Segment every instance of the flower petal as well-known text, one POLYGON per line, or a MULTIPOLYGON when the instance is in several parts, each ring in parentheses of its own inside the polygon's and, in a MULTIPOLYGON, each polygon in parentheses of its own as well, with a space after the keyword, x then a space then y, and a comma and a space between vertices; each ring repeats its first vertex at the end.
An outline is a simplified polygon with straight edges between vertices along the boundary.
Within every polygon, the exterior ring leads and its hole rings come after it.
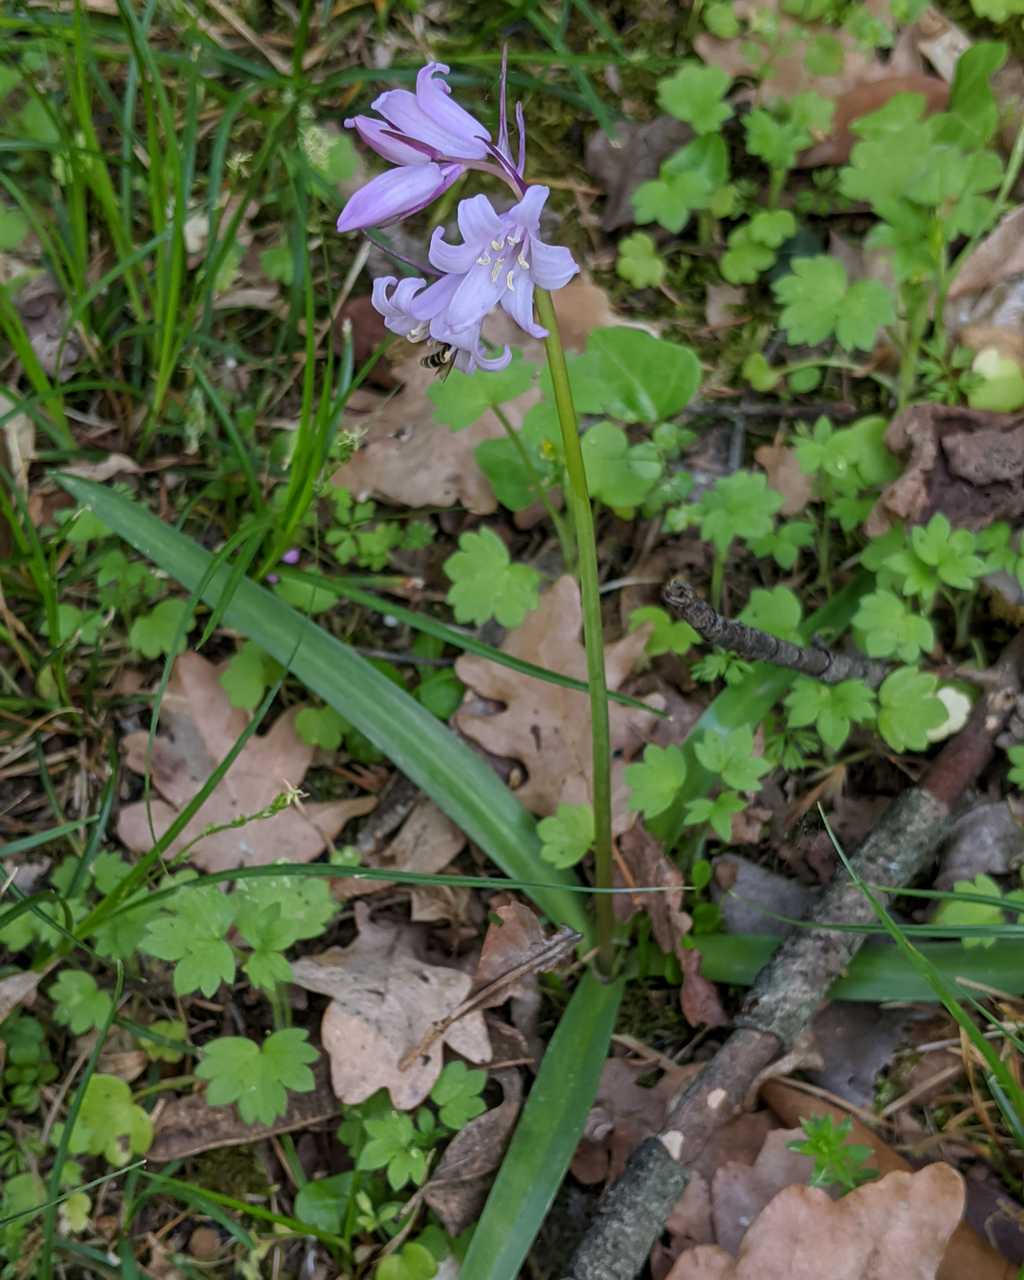
POLYGON ((548 331, 533 320, 533 284, 528 274, 518 270, 513 277, 513 287, 505 292, 500 300, 501 307, 516 323, 519 327, 532 337, 539 339, 546 338, 548 331))
POLYGON ((541 185, 531 185, 521 200, 507 212, 506 217, 513 220, 517 224, 525 227, 532 233, 536 233, 539 229, 540 215, 550 192, 548 187, 541 185))
POLYGON ((429 248, 428 259, 432 266, 443 272, 464 275, 473 267, 479 254, 478 246, 474 244, 450 245, 445 241, 443 228, 437 227, 433 232, 429 248))
POLYGON ((475 266, 462 279, 447 309, 446 317, 453 330, 458 331, 479 323, 488 312, 492 310, 506 289, 506 278, 499 272, 495 279, 487 266, 475 266))
POLYGON ((461 281, 459 276, 445 275, 430 284, 410 305, 411 312, 421 321, 431 321, 446 310, 461 281))
POLYGON ((436 85, 433 92, 413 94, 407 90, 392 90, 379 95, 372 104, 373 108, 401 133, 429 145, 436 150, 438 157, 480 158, 487 154, 487 140, 480 141, 478 135, 487 132, 474 118, 450 102, 444 90, 436 85), (463 117, 470 122, 470 128, 466 127, 463 117), (424 101, 430 110, 424 109, 424 101))
POLYGON ((569 250, 562 246, 548 245, 537 236, 531 234, 529 254, 530 262, 530 274, 534 283, 541 288, 548 290, 555 290, 563 287, 580 270, 569 250))
POLYGON ((502 219, 495 211, 488 198, 481 194, 460 201, 457 213, 459 229, 465 242, 474 249, 475 257, 485 248, 487 243, 503 236, 505 230, 502 219))
MULTIPOLYGON (((354 193, 345 206, 337 222, 337 231, 344 232, 375 226, 381 226, 416 212, 442 193, 459 174, 449 176, 440 165, 429 163, 401 166, 378 176, 354 193)), ((453 166, 460 172, 462 166, 453 166)))
POLYGON ((423 325, 423 321, 409 312, 409 307, 418 291, 424 287, 426 282, 418 278, 406 278, 398 282, 395 277, 380 277, 374 281, 371 296, 372 305, 384 318, 385 327, 401 336, 407 336, 423 325), (389 297, 388 290, 391 285, 395 286, 389 297))
POLYGON ((453 137, 462 140, 461 149, 448 151, 451 156, 480 157, 486 154, 486 145, 490 140, 490 133, 476 118, 452 100, 450 88, 443 79, 435 79, 435 75, 442 77, 448 75, 449 69, 445 64, 429 63, 421 69, 417 76, 416 93, 417 102, 426 115, 453 137))
POLYGON ((430 158, 422 149, 404 144, 394 137, 394 131, 386 123, 361 115, 344 121, 345 128, 355 128, 362 140, 385 159, 397 165, 419 165, 428 162, 430 158))

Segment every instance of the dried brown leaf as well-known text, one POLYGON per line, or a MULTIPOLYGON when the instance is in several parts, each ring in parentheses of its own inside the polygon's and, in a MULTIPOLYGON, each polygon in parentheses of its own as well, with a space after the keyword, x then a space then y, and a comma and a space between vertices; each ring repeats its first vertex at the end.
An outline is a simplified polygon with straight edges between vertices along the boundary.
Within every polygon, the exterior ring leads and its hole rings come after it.
POLYGON ((896 455, 909 455, 903 474, 883 491, 865 526, 871 537, 885 531, 894 517, 912 523, 926 522, 936 512, 944 513, 955 527, 981 528, 998 519, 1012 520, 1024 514, 1024 417, 938 404, 918 404, 903 411, 889 424, 884 440, 896 455))
POLYGON ((443 1067, 443 1042, 474 1063, 490 1061, 491 1051, 486 1026, 480 1012, 470 1013, 449 1027, 403 1071, 398 1064, 428 1036, 433 1026, 453 1011, 468 996, 472 982, 468 975, 424 961, 416 953, 417 930, 372 923, 366 903, 355 904, 359 936, 348 948, 337 948, 292 962, 293 980, 299 986, 331 997, 321 1028, 322 1045, 330 1057, 332 1085, 338 1098, 347 1104, 362 1102, 381 1088, 388 1088, 394 1107, 407 1111, 424 1101, 443 1067))
POLYGON ((240 1119, 236 1106, 209 1106, 203 1093, 176 1098, 165 1105, 156 1115, 154 1141, 146 1154, 149 1161, 163 1162, 180 1159, 221 1147, 252 1144, 262 1138, 308 1128, 338 1116, 338 1103, 330 1086, 327 1061, 322 1058, 313 1067, 316 1088, 310 1093, 289 1093, 286 1113, 270 1125, 246 1124, 240 1119))
MULTIPOLYGON (((898 42, 888 61, 883 61, 873 52, 865 52, 848 30, 793 18, 783 11, 779 0, 734 0, 733 10, 740 19, 762 18, 766 10, 777 11, 779 39, 765 75, 759 80, 755 96, 758 102, 770 102, 780 97, 789 98, 810 89, 833 101, 852 88, 873 80, 921 70, 920 58, 910 39, 898 42), (838 40, 844 54, 841 70, 836 75, 819 75, 807 66, 807 45, 820 35, 827 35, 838 40)), ((703 61, 719 67, 735 77, 748 77, 759 73, 762 46, 756 45, 744 34, 725 41, 702 33, 696 37, 694 44, 703 61)), ((890 17, 888 0, 867 0, 863 7, 884 21, 890 17)))
MULTIPOLYGON (((796 1126, 807 1116, 829 1116, 837 1122, 849 1119, 851 1126, 848 1141, 869 1147, 873 1153, 872 1161, 883 1173, 909 1172, 911 1167, 907 1161, 858 1119, 836 1106, 799 1088, 791 1082, 779 1079, 769 1079, 760 1086, 761 1097, 785 1125, 796 1126)), ((964 1221, 955 1228, 937 1273, 938 1280, 962 1280, 967 1275, 973 1280, 1017 1280, 1017 1268, 1004 1259, 964 1221)))
MULTIPOLYGON (((543 682, 471 655, 463 655, 455 665, 460 679, 480 696, 505 705, 494 715, 471 712, 467 702, 454 718, 458 729, 493 755, 520 760, 528 775, 516 794, 532 813, 552 815, 560 804, 588 804, 590 796, 590 712, 586 694, 543 682)), ((580 638, 582 615, 578 588, 572 578, 563 576, 544 594, 538 606, 501 646, 506 653, 580 679, 586 679, 586 657, 580 638)), ((654 718, 648 713, 614 703, 609 706, 612 751, 631 756, 653 729, 654 718)), ((609 690, 617 690, 643 656, 647 631, 641 629, 605 647, 605 664, 609 690)), ((613 764, 612 777, 614 830, 619 834, 632 824, 624 775, 625 760, 613 764)), ((653 697, 649 703, 661 709, 662 699, 653 697)))
POLYGON ((631 198, 638 185, 657 177, 661 163, 694 137, 693 130, 686 124, 670 116, 661 116, 647 122, 622 121, 611 135, 600 129, 588 139, 585 154, 586 169, 603 185, 607 197, 601 220, 602 229, 608 232, 635 222, 631 198))
POLYGON ((647 894, 617 895, 614 901, 616 917, 627 921, 640 911, 645 911, 650 918, 652 935, 660 949, 667 955, 674 954, 680 939, 690 931, 692 919, 682 908, 683 877, 679 868, 666 857, 662 844, 645 829, 643 822, 639 821, 619 838, 618 845, 620 854, 619 885, 627 883, 622 871, 628 874, 628 885, 650 886, 663 891, 647 894))
POLYGON ((67 328, 70 312, 59 285, 51 276, 43 274, 25 284, 18 293, 15 303, 33 351, 46 374, 62 383, 72 377, 83 352, 83 344, 76 330, 67 328))
MULTIPOLYGON (((141 731, 127 735, 122 742, 123 763, 138 774, 150 769, 153 785, 163 799, 134 803, 121 810, 117 834, 129 848, 143 853, 150 848, 203 785, 249 722, 247 713, 233 707, 219 680, 219 669, 196 653, 184 653, 177 658, 160 710, 161 734, 154 739, 151 756, 147 759, 148 733, 141 731)), ((203 837, 189 850, 189 860, 208 872, 278 862, 308 862, 319 856, 349 820, 373 809, 377 799, 370 797, 305 805, 301 812, 292 806, 272 816, 203 837)), ((267 734, 253 736, 203 806, 168 848, 170 856, 180 852, 208 826, 231 823, 262 812, 279 794, 300 785, 312 761, 314 749, 300 739, 294 728, 296 708, 279 717, 267 734)))
MULTIPOLYGON (((409 814, 394 839, 381 852, 364 857, 363 864, 371 868, 428 874, 439 873, 452 862, 466 843, 466 837, 432 801, 423 796, 409 814)), ((333 890, 335 897, 343 900, 372 894, 393 887, 393 882, 384 880, 364 881, 353 876, 335 881, 333 890)))
POLYGON ((761 446, 755 450, 755 459, 764 470, 770 487, 783 496, 783 503, 779 513, 784 516, 793 516, 804 510, 813 495, 813 478, 800 467, 795 449, 781 443, 781 437, 777 437, 773 444, 761 446))
MULTIPOLYGON (((452 1140, 446 1149, 434 1175, 424 1188, 424 1198, 429 1207, 435 1212, 450 1235, 455 1236, 478 1221, 488 1190, 491 1176, 499 1166, 521 1107, 522 1089, 520 1072, 513 1068, 501 1068, 493 1071, 493 1078, 502 1086, 503 1102, 468 1123, 452 1140)), ((490 1027, 495 1054, 504 1059, 522 1055, 521 1038, 513 1030, 498 1023, 491 1023, 490 1027)))
POLYGON ((702 1245, 681 1255, 670 1273, 669 1280, 819 1280, 825 1258, 829 1280, 890 1280, 896 1273, 906 1280, 933 1280, 947 1244, 962 1214, 964 1199, 963 1179, 948 1165, 936 1163, 914 1174, 894 1173, 854 1191, 835 1203, 819 1188, 789 1187, 774 1198, 751 1225, 735 1259, 718 1245, 702 1245))
POLYGON ((945 110, 949 96, 949 87, 945 81, 922 73, 913 73, 904 75, 888 75, 851 86, 836 99, 831 136, 805 150, 798 158, 797 166, 802 168, 841 165, 848 161, 852 148, 860 140, 850 129, 855 121, 884 107, 893 96, 905 93, 915 93, 925 98, 925 115, 945 110))

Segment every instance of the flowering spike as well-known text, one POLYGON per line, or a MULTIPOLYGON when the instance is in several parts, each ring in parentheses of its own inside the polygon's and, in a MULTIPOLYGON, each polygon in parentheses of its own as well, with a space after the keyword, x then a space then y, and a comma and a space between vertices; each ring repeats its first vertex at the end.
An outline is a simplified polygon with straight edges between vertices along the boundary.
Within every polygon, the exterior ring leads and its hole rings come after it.
POLYGON ((373 104, 383 120, 360 116, 344 122, 396 167, 370 181, 350 198, 338 220, 339 232, 393 222, 424 208, 471 167, 500 175, 519 196, 517 204, 499 214, 485 195, 462 199, 456 213, 462 244, 447 243, 442 227, 433 231, 428 260, 440 276, 429 284, 424 274, 400 280, 391 275, 374 281, 371 301, 389 329, 415 343, 429 337, 453 354, 452 364, 463 371, 502 369, 512 360, 509 346, 494 356, 482 349, 481 329, 486 316, 499 305, 525 333, 541 339, 548 331, 534 321, 534 287, 552 291, 565 285, 579 270, 568 248, 548 244, 540 238, 540 217, 550 191, 544 186, 528 186, 525 181, 525 121, 521 103, 515 105, 519 162, 512 162, 507 111, 507 48, 502 52, 498 142, 473 116, 451 100, 444 64, 430 63, 418 73, 415 93, 399 89, 380 94, 373 104))

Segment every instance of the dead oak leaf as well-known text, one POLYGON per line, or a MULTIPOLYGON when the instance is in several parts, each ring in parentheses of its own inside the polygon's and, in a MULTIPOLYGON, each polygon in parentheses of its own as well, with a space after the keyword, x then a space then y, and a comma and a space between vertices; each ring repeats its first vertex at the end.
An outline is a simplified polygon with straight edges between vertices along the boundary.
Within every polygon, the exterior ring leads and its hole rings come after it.
MULTIPOLYGON (((590 797, 591 745, 590 713, 587 694, 542 681, 469 654, 456 661, 457 676, 479 696, 504 704, 504 709, 492 714, 475 712, 468 701, 454 718, 459 730, 493 755, 521 761, 528 775, 516 795, 533 814, 552 815, 560 804, 585 804, 590 797)), ((564 575, 549 589, 521 627, 510 633, 502 647, 505 653, 585 681, 587 656, 580 640, 582 613, 578 588, 573 579, 564 575)), ((656 724, 652 714, 611 702, 609 709, 612 752, 631 756, 648 737, 656 724)), ((605 647, 606 679, 610 690, 617 690, 642 658, 648 632, 643 628, 605 647)), ((624 777, 625 761, 617 759, 612 768, 613 830, 621 834, 634 820, 627 807, 628 793, 624 777)), ((649 704, 660 710, 664 701, 655 694, 649 704)))
MULTIPOLYGON (((466 843, 466 836, 435 804, 422 796, 406 818, 396 836, 380 852, 366 854, 363 865, 377 869, 412 872, 428 875, 439 873, 453 861, 466 843)), ((333 892, 335 897, 343 900, 373 894, 393 887, 393 882, 385 880, 362 880, 355 876, 334 881, 333 892)))
POLYGON ((964 1207, 964 1180, 950 1166, 939 1163, 913 1173, 896 1173, 856 1189, 835 1203, 819 1188, 790 1186, 773 1198, 748 1229, 735 1259, 718 1245, 702 1245, 679 1256, 667 1280, 821 1280, 823 1259, 827 1259, 828 1280, 887 1280, 897 1274, 904 1280, 933 1280, 964 1207))
POLYGON ((491 1060, 490 1040, 481 1012, 471 1012, 448 1027, 403 1071, 399 1065, 406 1054, 427 1039, 434 1025, 443 1021, 467 997, 473 983, 469 975, 422 960, 416 952, 417 930, 371 922, 368 905, 359 902, 355 908, 359 936, 351 945, 292 962, 293 981, 299 986, 331 997, 321 1025, 321 1042, 330 1059, 332 1087, 342 1103, 361 1103, 381 1088, 387 1088, 395 1108, 408 1111, 424 1101, 442 1071, 444 1042, 470 1061, 481 1063, 491 1060))
MULTIPOLYGON (((214 791, 166 851, 173 856, 201 837, 189 850, 189 860, 208 873, 281 861, 303 863, 317 858, 351 818, 369 812, 377 804, 374 796, 304 805, 302 811, 289 807, 267 818, 254 818, 282 793, 299 786, 313 760, 313 748, 300 739, 293 725, 297 709, 280 716, 267 734, 252 736, 214 791), (233 828, 202 836, 205 828, 235 823, 244 818, 252 820, 233 828)), ((143 853, 164 833, 226 755, 248 724, 248 713, 233 707, 219 680, 219 669, 195 652, 178 656, 160 708, 161 731, 147 755, 148 733, 141 730, 122 739, 124 765, 138 773, 148 772, 159 796, 124 807, 118 821, 118 835, 129 848, 143 853)))

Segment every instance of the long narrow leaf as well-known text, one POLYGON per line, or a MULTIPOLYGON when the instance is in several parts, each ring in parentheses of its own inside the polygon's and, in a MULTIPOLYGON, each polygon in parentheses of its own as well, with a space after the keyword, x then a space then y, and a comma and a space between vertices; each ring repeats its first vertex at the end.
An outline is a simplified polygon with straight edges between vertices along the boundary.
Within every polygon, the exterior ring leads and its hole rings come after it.
POLYGON ((460 1271, 460 1280, 515 1280, 533 1240, 549 1210, 575 1150, 599 1083, 624 986, 623 980, 605 985, 589 971, 578 985, 547 1048, 536 1079, 460 1271))
MULTIPOLYGON (((226 624, 248 636, 361 731, 513 879, 550 881, 553 887, 531 890, 530 895, 547 917, 572 926, 589 938, 591 923, 578 896, 557 886, 575 883, 571 872, 561 872, 541 862, 534 820, 484 761, 422 706, 352 650, 260 586, 244 581, 237 583, 223 616, 226 624)), ((209 570, 212 556, 180 531, 170 528, 142 506, 101 485, 74 476, 58 476, 61 485, 109 527, 191 591, 209 570)), ((231 575, 229 565, 212 574, 202 596, 214 608, 220 604, 231 575)))

